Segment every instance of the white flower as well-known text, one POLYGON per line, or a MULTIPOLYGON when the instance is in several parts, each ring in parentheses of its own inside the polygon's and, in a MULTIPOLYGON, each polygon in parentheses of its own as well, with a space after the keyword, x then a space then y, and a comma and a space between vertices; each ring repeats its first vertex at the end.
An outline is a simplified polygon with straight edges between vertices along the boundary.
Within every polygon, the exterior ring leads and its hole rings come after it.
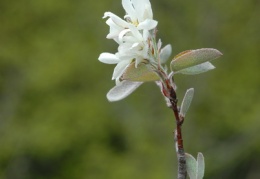
POLYGON ((145 60, 149 60, 149 46, 148 41, 150 37, 149 31, 147 30, 143 30, 142 33, 132 26, 130 26, 130 30, 125 36, 121 37, 119 37, 119 44, 118 51, 120 55, 124 57, 127 56, 135 60, 135 66, 137 67, 139 63, 145 59, 145 60))
POLYGON ((131 59, 126 57, 125 59, 121 57, 120 59, 120 55, 119 53, 113 54, 105 52, 105 53, 100 54, 99 58, 97 59, 100 61, 107 64, 117 64, 115 68, 113 73, 112 80, 117 79, 122 75, 126 67, 131 63, 131 59))
POLYGON ((128 84, 128 82, 120 81, 120 78, 123 74, 130 63, 135 62, 135 67, 137 68, 139 63, 153 59, 154 58, 150 58, 151 54, 151 46, 150 42, 152 38, 150 34, 151 30, 155 29, 158 23, 157 21, 153 20, 153 15, 150 2, 149 0, 122 0, 122 5, 126 12, 126 14, 123 19, 114 14, 110 12, 105 12, 103 19, 108 17, 108 20, 105 22, 110 26, 110 31, 106 38, 113 39, 119 44, 118 48, 118 52, 114 54, 105 52, 106 53, 101 53, 98 59, 102 62, 108 64, 116 64, 112 77, 112 80, 116 80, 116 86, 121 89, 122 84, 128 84))
POLYGON ((149 36, 149 32, 144 30, 142 35, 137 29, 137 31, 133 30, 133 34, 130 36, 126 36, 121 40, 124 41, 126 37, 128 40, 125 42, 120 44, 118 48, 118 52, 115 54, 108 53, 106 52, 101 54, 98 59, 102 62, 108 64, 117 64, 115 68, 113 73, 112 80, 116 79, 117 85, 118 83, 120 78, 124 72, 126 68, 131 62, 135 61, 135 66, 137 67, 139 63, 145 60, 149 60, 149 47, 147 41, 147 40, 149 36))
POLYGON ((125 19, 125 20, 122 19, 116 15, 110 12, 105 12, 103 19, 104 18, 110 17, 109 18, 106 22, 110 27, 110 31, 108 35, 107 36, 108 39, 113 39, 117 42, 119 42, 119 38, 121 35, 121 37, 125 35, 130 30, 130 26, 133 25, 138 29, 136 30, 151 30, 155 28, 157 26, 158 22, 154 20, 153 19, 153 15, 151 7, 149 0, 122 0, 122 5, 126 12, 125 19))

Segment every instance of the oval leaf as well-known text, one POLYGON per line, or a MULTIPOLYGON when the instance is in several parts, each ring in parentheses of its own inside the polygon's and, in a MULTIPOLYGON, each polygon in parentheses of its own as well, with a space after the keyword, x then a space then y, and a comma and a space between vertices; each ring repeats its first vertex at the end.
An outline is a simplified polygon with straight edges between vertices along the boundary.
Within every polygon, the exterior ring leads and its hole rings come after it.
POLYGON ((195 66, 183 69, 177 72, 178 73, 189 75, 194 75, 206 72, 210 70, 216 69, 215 68, 210 62, 206 62, 195 66))
POLYGON ((191 88, 187 90, 182 102, 180 111, 180 115, 184 117, 185 117, 186 114, 188 110, 190 105, 193 98, 194 90, 195 89, 191 88))
POLYGON ((124 80, 135 81, 143 82, 148 81, 155 81, 159 80, 159 78, 157 74, 150 69, 149 68, 145 63, 140 63, 136 69, 135 64, 135 62, 132 62, 125 70, 123 74, 120 79, 124 80))
POLYGON ((186 162, 187 172, 190 178, 191 179, 196 179, 197 166, 197 162, 195 158, 191 155, 187 153, 185 153, 186 162))
POLYGON ((119 101, 119 100, 123 99, 129 95, 139 87, 142 83, 143 82, 136 82, 126 81, 122 81, 120 84, 120 85, 113 87, 107 94, 107 98, 110 102, 119 101))
POLYGON ((202 153, 198 153, 197 160, 197 173, 196 171, 197 175, 197 179, 202 179, 204 176, 205 166, 204 157, 202 153))
POLYGON ((167 45, 163 48, 161 50, 160 55, 160 59, 161 61, 160 60, 161 64, 162 64, 166 63, 166 62, 169 58, 172 52, 172 48, 170 44, 167 45))
POLYGON ((222 54, 221 52, 215 49, 211 48, 204 48, 200 49, 194 50, 189 50, 182 52, 175 56, 171 63, 171 67, 172 71, 176 72, 183 69, 187 68, 203 63, 217 58, 221 56, 222 54))

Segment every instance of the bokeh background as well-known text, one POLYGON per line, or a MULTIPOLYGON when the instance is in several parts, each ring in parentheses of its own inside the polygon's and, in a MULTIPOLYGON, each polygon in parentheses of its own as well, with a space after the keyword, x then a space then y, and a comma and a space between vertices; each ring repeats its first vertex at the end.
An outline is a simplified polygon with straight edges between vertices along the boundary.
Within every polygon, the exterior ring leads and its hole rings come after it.
MULTIPOLYGON (((167 108, 158 88, 152 83, 144 84, 134 93, 123 101, 112 103, 108 102, 105 95, 115 84, 111 79, 114 66, 100 63, 97 59, 101 52, 116 52, 117 44, 105 38, 109 29, 102 18, 104 11, 111 11, 123 17, 124 13, 120 0, 28 0, 20 1, 0 0, 0 175, 0 179, 119 179, 145 178, 154 179, 169 179, 176 178, 177 165, 172 132, 175 127, 172 111, 167 108)), ((183 127, 185 150, 195 156, 199 152, 203 152, 206 162, 205 178, 216 179, 260 179, 260 102, 259 98, 260 86, 260 0, 220 0, 216 1, 168 0, 151 0, 155 19, 159 21, 158 34, 164 44, 173 44, 173 55, 185 50, 209 47, 219 49, 225 55, 212 63, 218 68, 207 73, 194 76, 175 76, 178 87, 178 95, 181 100, 186 88, 195 87, 195 96, 183 127)))

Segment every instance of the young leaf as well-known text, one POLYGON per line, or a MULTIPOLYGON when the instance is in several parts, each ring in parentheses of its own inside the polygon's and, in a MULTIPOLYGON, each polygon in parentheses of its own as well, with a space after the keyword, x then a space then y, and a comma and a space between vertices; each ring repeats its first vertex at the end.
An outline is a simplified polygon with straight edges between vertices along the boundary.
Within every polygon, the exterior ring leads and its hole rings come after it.
POLYGON ((206 72, 210 70, 213 70, 215 67, 209 62, 205 62, 203 63, 198 65, 183 69, 179 71, 176 72, 179 73, 189 75, 194 75, 206 72))
POLYGON ((211 48, 204 48, 200 49, 194 50, 189 50, 182 52, 175 56, 171 63, 171 70, 175 72, 187 68, 203 63, 217 58, 221 56, 222 54, 221 52, 215 49, 211 48))
POLYGON ((187 172, 190 178, 191 179, 198 179, 196 178, 197 174, 196 176, 197 168, 197 162, 195 158, 191 155, 187 153, 185 153, 186 161, 187 172))
POLYGON ((197 179, 202 179, 204 175, 205 168, 204 157, 202 153, 198 153, 197 160, 197 173, 196 171, 197 175, 197 179))
POLYGON ((127 81, 123 81, 120 85, 113 87, 107 94, 107 99, 111 102, 118 101, 128 96, 129 95, 135 90, 143 83, 141 82, 135 82, 127 81))
POLYGON ((145 63, 140 63, 136 69, 135 64, 133 61, 125 70, 125 71, 121 77, 122 80, 137 81, 143 81, 141 82, 150 81, 155 81, 159 80, 159 78, 157 74, 150 69, 149 68, 145 63))
POLYGON ((180 111, 180 115, 184 117, 185 117, 186 114, 188 110, 192 100, 194 92, 194 90, 195 89, 191 88, 187 90, 182 102, 180 111))
POLYGON ((161 61, 160 60, 161 64, 162 64, 166 63, 166 62, 169 58, 172 52, 172 48, 170 44, 167 45, 163 48, 161 50, 160 55, 160 59, 161 61))

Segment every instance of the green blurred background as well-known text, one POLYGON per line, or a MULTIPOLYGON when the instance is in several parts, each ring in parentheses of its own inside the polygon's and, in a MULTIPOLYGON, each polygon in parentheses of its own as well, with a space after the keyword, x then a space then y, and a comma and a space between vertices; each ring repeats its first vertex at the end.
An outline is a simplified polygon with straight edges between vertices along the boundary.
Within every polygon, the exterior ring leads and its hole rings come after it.
MULTIPOLYGON (((97 59, 101 52, 116 52, 117 44, 105 38, 109 29, 102 18, 104 11, 111 11, 123 17, 124 13, 120 0, 28 0, 20 1, 0 0, 0 175, 2 179, 107 179, 171 179, 176 178, 177 165, 172 132, 175 127, 172 111, 167 108, 158 88, 152 82, 142 86, 133 94, 124 100, 116 103, 108 103, 105 94, 115 84, 111 79, 114 66, 100 63, 97 59)), ((206 171, 205 178, 216 179, 260 179, 260 141, 259 137, 260 125, 260 102, 259 98, 260 86, 260 0, 220 0, 216 1, 168 0, 151 0, 155 19, 159 21, 159 36, 165 44, 173 44, 173 54, 190 49, 209 47, 219 49, 225 55, 212 63, 218 68, 210 72, 195 76, 175 76, 178 87, 178 95, 181 100, 186 88, 195 87, 195 97, 183 127, 185 151, 194 155, 202 151, 206 159, 206 171)))

